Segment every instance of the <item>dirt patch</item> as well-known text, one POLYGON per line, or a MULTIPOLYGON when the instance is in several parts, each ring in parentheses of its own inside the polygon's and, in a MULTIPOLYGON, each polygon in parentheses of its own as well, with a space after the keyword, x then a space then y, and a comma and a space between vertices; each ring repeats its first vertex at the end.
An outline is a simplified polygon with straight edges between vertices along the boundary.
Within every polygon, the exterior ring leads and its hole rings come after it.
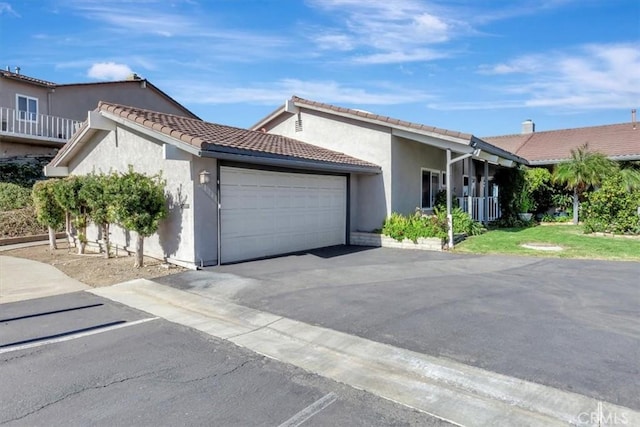
POLYGON ((89 252, 84 255, 76 255, 76 248, 70 247, 67 242, 58 243, 58 250, 49 251, 48 245, 34 246, 4 251, 0 253, 2 255, 25 258, 50 264, 69 276, 86 284, 95 287, 106 286, 140 278, 151 279, 187 270, 173 265, 168 265, 159 260, 146 257, 144 259, 144 267, 138 269, 134 268, 134 257, 121 253, 116 257, 105 259, 102 254, 89 252))

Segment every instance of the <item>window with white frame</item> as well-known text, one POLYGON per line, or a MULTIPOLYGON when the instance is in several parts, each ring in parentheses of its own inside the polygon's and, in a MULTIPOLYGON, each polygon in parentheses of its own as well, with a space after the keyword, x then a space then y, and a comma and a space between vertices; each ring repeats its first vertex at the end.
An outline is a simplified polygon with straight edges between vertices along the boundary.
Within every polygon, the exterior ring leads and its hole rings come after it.
POLYGON ((424 209, 429 209, 433 208, 436 196, 440 186, 440 172, 423 169, 422 172, 422 196, 421 207, 424 209))
POLYGON ((18 114, 19 120, 32 121, 37 121, 38 109, 38 99, 36 98, 17 94, 16 97, 16 103, 18 114))

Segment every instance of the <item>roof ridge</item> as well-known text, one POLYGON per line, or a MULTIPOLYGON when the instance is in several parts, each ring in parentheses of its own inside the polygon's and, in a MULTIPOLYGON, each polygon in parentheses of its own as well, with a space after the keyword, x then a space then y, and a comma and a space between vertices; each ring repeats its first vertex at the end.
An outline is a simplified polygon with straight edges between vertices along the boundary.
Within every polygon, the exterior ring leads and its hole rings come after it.
POLYGON ((589 129, 611 127, 632 124, 634 123, 630 121, 628 122, 612 123, 600 125, 584 126, 580 127, 566 128, 556 129, 540 131, 536 131, 526 134, 520 133, 516 133, 500 135, 487 136, 480 138, 482 139, 486 138, 487 139, 504 138, 520 136, 550 133, 566 131, 583 130, 583 129, 587 130, 589 129))
POLYGON ((311 106, 322 107, 339 112, 344 112, 360 118, 367 118, 386 123, 393 126, 403 126, 418 130, 433 132, 443 135, 464 138, 470 138, 475 135, 465 132, 442 128, 435 126, 422 123, 412 122, 388 116, 353 108, 339 106, 323 102, 316 101, 305 99, 294 95, 290 98, 294 102, 300 102, 311 106))

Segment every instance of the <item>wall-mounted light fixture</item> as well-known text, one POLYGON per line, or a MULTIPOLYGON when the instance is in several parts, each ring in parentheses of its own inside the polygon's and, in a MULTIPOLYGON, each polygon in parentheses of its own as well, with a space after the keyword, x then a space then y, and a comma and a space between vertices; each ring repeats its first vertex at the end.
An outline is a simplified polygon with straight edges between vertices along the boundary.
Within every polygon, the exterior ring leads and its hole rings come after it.
POLYGON ((209 183, 210 181, 210 173, 206 170, 202 170, 199 174, 199 180, 200 184, 204 185, 209 183))

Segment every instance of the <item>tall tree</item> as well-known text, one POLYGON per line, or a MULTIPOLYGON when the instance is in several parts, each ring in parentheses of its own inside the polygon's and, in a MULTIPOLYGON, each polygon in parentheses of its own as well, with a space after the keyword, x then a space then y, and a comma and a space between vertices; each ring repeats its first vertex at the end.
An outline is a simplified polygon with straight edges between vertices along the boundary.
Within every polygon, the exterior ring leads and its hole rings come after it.
POLYGON ((117 176, 115 185, 116 195, 114 206, 117 222, 126 229, 137 232, 135 267, 143 267, 143 251, 144 239, 157 231, 160 221, 167 216, 166 197, 164 193, 164 182, 159 175, 150 177, 134 171, 130 165, 128 172, 117 176))
POLYGON ((562 184, 568 189, 573 191, 573 223, 578 225, 579 217, 579 211, 580 201, 584 193, 591 187, 601 184, 605 178, 615 172, 617 165, 603 154, 595 152, 589 151, 588 144, 586 144, 571 151, 571 159, 556 166, 553 173, 553 178, 554 182, 562 184))

